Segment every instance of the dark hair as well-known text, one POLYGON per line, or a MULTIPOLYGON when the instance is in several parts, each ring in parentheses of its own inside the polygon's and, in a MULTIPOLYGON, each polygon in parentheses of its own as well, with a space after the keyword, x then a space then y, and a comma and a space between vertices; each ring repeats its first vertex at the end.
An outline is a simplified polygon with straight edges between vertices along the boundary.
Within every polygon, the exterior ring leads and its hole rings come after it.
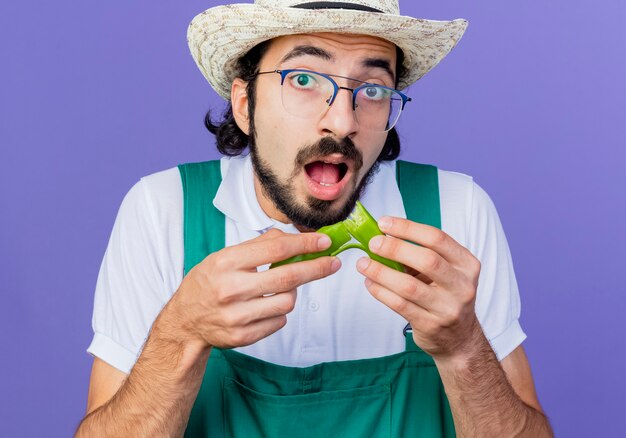
MULTIPOLYGON (((216 145, 219 152, 224 155, 235 156, 241 155, 249 144, 249 137, 237 125, 233 116, 231 103, 229 102, 220 120, 212 120, 210 109, 205 116, 204 123, 206 127, 216 138, 216 145)), ((248 111, 250 120, 254 120, 256 80, 259 69, 260 60, 267 51, 271 40, 258 44, 237 60, 236 67, 236 77, 240 78, 247 83, 246 90, 248 97, 248 111)), ((388 132, 386 141, 377 161, 387 161, 396 159, 400 152, 400 142, 398 133, 395 127, 388 132)), ((406 68, 403 64, 404 56, 403 51, 396 47, 397 55, 396 84, 407 74, 406 68)))

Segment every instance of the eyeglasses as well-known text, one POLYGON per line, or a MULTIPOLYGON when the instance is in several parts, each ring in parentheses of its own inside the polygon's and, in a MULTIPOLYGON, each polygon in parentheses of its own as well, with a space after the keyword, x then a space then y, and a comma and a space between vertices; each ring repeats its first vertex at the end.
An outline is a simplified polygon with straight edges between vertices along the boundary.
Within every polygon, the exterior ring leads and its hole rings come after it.
POLYGON ((277 73, 281 78, 281 96, 283 105, 286 111, 295 116, 306 119, 317 117, 332 105, 340 89, 349 90, 352 94, 352 107, 357 121, 362 129, 380 132, 385 132, 391 130, 397 122, 404 107, 412 99, 399 91, 382 85, 370 83, 351 78, 334 75, 330 75, 303 69, 288 69, 259 72, 258 75, 277 73), (339 86, 333 78, 339 78, 362 84, 355 88, 351 88, 339 86))

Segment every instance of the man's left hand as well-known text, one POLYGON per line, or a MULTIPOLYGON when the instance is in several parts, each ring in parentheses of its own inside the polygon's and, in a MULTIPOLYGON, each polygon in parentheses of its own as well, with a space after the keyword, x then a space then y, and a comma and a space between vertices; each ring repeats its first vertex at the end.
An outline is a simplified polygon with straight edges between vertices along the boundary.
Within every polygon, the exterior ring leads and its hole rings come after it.
POLYGON ((378 236, 370 240, 369 246, 371 251, 383 257, 398 261, 407 267, 407 273, 401 273, 367 257, 360 259, 356 267, 366 278, 365 283, 370 293, 377 299, 402 316, 412 325, 414 342, 426 352, 436 359, 451 359, 473 349, 482 335, 474 308, 480 268, 480 261, 468 250, 440 229, 400 218, 383 217, 379 222, 379 226, 388 236, 378 236))

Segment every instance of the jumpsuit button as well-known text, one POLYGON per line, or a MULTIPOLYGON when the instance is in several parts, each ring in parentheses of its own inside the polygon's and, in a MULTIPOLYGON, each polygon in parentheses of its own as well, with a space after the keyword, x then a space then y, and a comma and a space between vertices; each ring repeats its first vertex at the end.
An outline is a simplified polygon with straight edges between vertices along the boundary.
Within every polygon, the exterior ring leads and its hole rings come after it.
POLYGON ((310 301, 312 302, 309 302, 309 308, 311 311, 316 312, 319 308, 320 307, 318 303, 314 301, 310 301))

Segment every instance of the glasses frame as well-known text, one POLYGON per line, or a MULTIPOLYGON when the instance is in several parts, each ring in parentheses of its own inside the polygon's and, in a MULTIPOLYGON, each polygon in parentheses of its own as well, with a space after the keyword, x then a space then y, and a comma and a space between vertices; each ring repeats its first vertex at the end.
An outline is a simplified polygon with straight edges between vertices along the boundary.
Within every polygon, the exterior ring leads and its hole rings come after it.
POLYGON ((259 72, 255 75, 263 75, 276 73, 280 75, 281 79, 280 85, 283 86, 285 79, 287 75, 294 72, 311 73, 321 76, 329 80, 334 89, 331 97, 327 102, 329 108, 335 100, 339 90, 346 90, 352 92, 352 110, 356 111, 357 106, 356 101, 356 96, 360 90, 369 87, 377 87, 397 93, 402 98, 402 104, 397 117, 392 126, 381 132, 388 132, 395 126, 407 103, 413 100, 403 93, 396 89, 379 84, 375 84, 344 76, 327 74, 311 70, 303 69, 278 69, 275 70, 259 72), (357 82, 362 84, 355 88, 339 86, 333 78, 339 78, 357 82))

